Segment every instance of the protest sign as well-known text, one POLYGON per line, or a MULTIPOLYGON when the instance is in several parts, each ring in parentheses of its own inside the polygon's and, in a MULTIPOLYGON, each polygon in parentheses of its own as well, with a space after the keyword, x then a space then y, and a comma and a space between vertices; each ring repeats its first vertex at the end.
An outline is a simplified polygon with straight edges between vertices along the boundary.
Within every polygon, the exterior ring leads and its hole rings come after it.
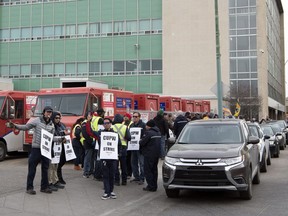
POLYGON ((130 128, 131 139, 132 140, 128 142, 128 146, 127 150, 139 150, 139 143, 141 135, 141 128, 140 128, 134 127, 136 128, 130 128))
POLYGON ((118 134, 113 132, 101 132, 101 138, 100 155, 100 159, 112 159, 117 160, 118 158, 118 134))
POLYGON ((76 156, 74 152, 70 136, 68 134, 66 137, 65 135, 66 142, 64 144, 65 155, 66 161, 68 161, 72 160, 76 158, 76 156))
POLYGON ((51 152, 52 150, 51 145, 52 147, 53 134, 52 134, 47 131, 43 129, 41 129, 41 143, 40 147, 41 151, 41 155, 49 159, 51 159, 51 152))

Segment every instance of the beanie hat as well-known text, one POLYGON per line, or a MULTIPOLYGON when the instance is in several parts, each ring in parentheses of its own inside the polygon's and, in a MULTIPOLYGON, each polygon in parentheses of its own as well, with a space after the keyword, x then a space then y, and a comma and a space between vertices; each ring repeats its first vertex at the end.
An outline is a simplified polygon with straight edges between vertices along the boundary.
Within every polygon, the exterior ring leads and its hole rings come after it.
POLYGON ((164 112, 161 108, 157 113, 157 115, 159 115, 163 116, 164 112))
POLYGON ((132 114, 126 113, 125 112, 124 117, 127 117, 130 121, 132 117, 131 115, 132 114))
POLYGON ((96 112, 98 113, 96 114, 100 114, 105 113, 104 109, 103 108, 99 108, 96 112))
POLYGON ((146 126, 152 127, 156 126, 155 121, 153 119, 149 120, 146 124, 146 126))
POLYGON ((114 117, 114 124, 118 123, 122 123, 123 121, 123 116, 119 114, 116 114, 114 117))
POLYGON ((43 115, 46 111, 50 111, 53 112, 53 110, 51 106, 45 106, 43 110, 43 115))

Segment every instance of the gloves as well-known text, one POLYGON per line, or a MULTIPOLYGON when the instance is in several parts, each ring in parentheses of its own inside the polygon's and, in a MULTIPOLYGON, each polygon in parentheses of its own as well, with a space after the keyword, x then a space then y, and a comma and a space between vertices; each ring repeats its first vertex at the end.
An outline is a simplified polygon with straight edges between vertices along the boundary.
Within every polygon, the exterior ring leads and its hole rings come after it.
POLYGON ((10 122, 6 122, 5 124, 7 128, 14 128, 15 126, 15 124, 13 122, 9 121, 10 122))

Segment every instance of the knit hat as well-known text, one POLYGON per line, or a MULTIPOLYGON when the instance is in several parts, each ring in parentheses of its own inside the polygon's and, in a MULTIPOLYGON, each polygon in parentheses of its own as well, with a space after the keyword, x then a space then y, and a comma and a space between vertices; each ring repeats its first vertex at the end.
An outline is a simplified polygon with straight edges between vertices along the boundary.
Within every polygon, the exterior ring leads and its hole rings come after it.
POLYGON ((119 114, 116 114, 114 117, 114 123, 113 121, 114 124, 118 123, 122 123, 123 121, 123 116, 119 114))
POLYGON ((152 127, 156 126, 155 121, 153 119, 149 120, 146 124, 146 126, 152 127))
POLYGON ((103 108, 99 108, 96 112, 97 112, 97 114, 105 113, 104 109, 103 108))
POLYGON ((161 108, 157 113, 157 115, 159 115, 163 116, 164 112, 161 108))
POLYGON ((46 111, 50 111, 53 112, 53 110, 51 106, 45 106, 43 110, 43 115, 46 111))
POLYGON ((125 112, 124 117, 127 117, 130 121, 132 117, 131 115, 132 114, 126 113, 125 112))

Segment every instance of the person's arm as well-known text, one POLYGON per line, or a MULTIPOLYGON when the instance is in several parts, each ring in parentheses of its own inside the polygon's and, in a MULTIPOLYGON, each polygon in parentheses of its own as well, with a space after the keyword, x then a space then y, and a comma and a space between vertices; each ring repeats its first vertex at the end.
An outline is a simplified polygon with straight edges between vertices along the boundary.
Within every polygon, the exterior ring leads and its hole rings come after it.
POLYGON ((145 146, 146 146, 149 141, 151 137, 151 136, 147 130, 144 135, 141 139, 139 143, 141 148, 145 146))
POLYGON ((125 136, 126 141, 131 141, 131 134, 129 129, 127 126, 125 136))
POLYGON ((24 125, 17 124, 13 123, 13 127, 14 127, 19 130, 23 130, 26 131, 36 127, 37 123, 41 122, 40 121, 40 120, 41 119, 38 118, 34 119, 30 121, 29 121, 24 125))

